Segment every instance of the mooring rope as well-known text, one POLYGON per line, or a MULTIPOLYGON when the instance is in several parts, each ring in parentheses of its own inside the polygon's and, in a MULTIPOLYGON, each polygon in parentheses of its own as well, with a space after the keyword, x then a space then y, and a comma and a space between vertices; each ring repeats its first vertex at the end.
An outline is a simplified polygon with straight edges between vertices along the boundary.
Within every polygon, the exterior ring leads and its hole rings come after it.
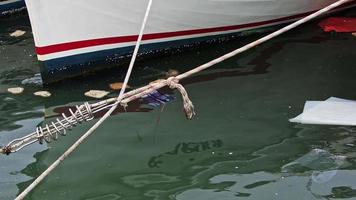
MULTIPOLYGON (((62 155, 50 166, 33 182, 22 192, 18 196, 15 200, 21 200, 23 199, 49 174, 67 157, 88 137, 108 118, 117 107, 119 102, 121 102, 127 86, 138 52, 142 39, 147 21, 151 8, 152 4, 152 0, 149 0, 146 10, 138 38, 135 47, 127 72, 125 77, 124 82, 118 97, 116 99, 116 104, 112 106, 98 122, 97 122, 81 137, 62 155)), ((82 114, 78 107, 78 113, 82 114)), ((76 114, 72 113, 75 118, 76 114)))
POLYGON ((185 89, 179 82, 181 80, 208 68, 214 65, 252 48, 280 35, 294 28, 334 9, 344 4, 354 0, 340 0, 312 14, 289 25, 260 39, 253 42, 211 61, 175 77, 169 77, 168 79, 159 81, 131 91, 124 94, 131 73, 142 37, 144 28, 151 8, 152 0, 150 0, 148 5, 143 23, 141 29, 139 37, 136 44, 133 56, 131 60, 130 66, 126 75, 122 90, 117 98, 112 98, 92 104, 86 103, 80 106, 77 106, 77 112, 69 111, 72 115, 68 117, 64 115, 62 120, 57 119, 57 122, 52 123, 52 125, 46 125, 45 128, 38 128, 36 132, 22 138, 16 139, 0 150, 0 153, 8 154, 16 151, 37 141, 51 141, 50 138, 54 139, 58 139, 58 132, 65 136, 65 130, 74 126, 78 123, 92 119, 94 113, 110 108, 110 110, 92 127, 44 172, 27 188, 15 199, 18 200, 22 199, 35 187, 72 152, 90 135, 108 118, 117 107, 119 105, 126 107, 129 102, 142 97, 168 85, 172 89, 177 89, 182 95, 186 115, 188 119, 192 119, 195 114, 193 105, 185 89))
MULTIPOLYGON (((47 137, 55 132, 60 133, 60 135, 65 135, 65 129, 71 128, 77 124, 76 118, 81 116, 77 116, 83 108, 86 109, 81 112, 87 112, 90 108, 90 115, 117 105, 120 104, 125 107, 127 103, 146 95, 165 86, 169 85, 167 80, 163 79, 155 83, 150 84, 123 94, 121 102, 117 102, 117 98, 111 98, 106 100, 91 104, 86 103, 80 106, 77 106, 77 111, 72 115, 67 118, 64 114, 62 119, 58 119, 50 125, 40 129, 41 135, 38 135, 37 131, 24 137, 13 140, 4 147, 0 149, 0 153, 4 154, 8 154, 16 152, 24 147, 36 142, 41 141, 42 135, 47 137)), ((354 0, 341 0, 318 11, 277 31, 270 34, 262 38, 244 46, 209 62, 175 77, 169 77, 174 78, 175 82, 179 82, 179 81, 225 60, 245 51, 250 49, 275 37, 294 28, 319 16, 341 5, 354 0)), ((193 114, 186 113, 188 118, 191 119, 194 115, 194 107, 189 98, 185 90, 180 89, 183 99, 184 105, 184 109, 188 111, 191 110, 193 114)), ((93 117, 89 117, 83 121, 91 120, 93 117)))

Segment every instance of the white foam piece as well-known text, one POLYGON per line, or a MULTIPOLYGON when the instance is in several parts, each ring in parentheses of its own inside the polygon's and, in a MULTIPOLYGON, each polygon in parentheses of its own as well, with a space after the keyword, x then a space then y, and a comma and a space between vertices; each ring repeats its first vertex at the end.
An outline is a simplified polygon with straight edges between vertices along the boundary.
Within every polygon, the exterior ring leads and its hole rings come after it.
POLYGON ((295 123, 308 124, 331 125, 339 125, 356 126, 356 101, 349 100, 337 98, 336 97, 332 97, 324 101, 306 101, 304 108, 303 113, 294 118, 288 121, 295 123))

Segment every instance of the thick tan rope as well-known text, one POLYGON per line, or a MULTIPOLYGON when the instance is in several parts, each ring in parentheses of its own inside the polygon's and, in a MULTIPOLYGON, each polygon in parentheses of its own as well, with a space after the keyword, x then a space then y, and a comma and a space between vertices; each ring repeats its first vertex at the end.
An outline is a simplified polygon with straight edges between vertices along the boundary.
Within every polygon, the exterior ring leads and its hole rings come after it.
MULTIPOLYGON (((176 78, 180 80, 187 77, 192 75, 212 66, 217 63, 221 62, 229 58, 247 50, 251 48, 283 33, 297 26, 323 14, 345 3, 352 1, 353 0, 341 0, 325 8, 294 23, 293 23, 286 27, 256 41, 238 49, 223 56, 178 76, 176 78)), ((159 89, 167 85, 162 81, 152 86, 153 85, 148 85, 129 92, 124 94, 123 97, 122 105, 127 106, 127 103, 133 100, 148 94, 156 89, 159 89)), ((31 135, 21 138, 17 139, 11 142, 6 146, 4 148, 0 148, 0 153, 7 154, 18 151, 24 147, 29 145, 33 143, 38 139, 36 135, 30 134, 31 135)), ((111 98, 106 100, 89 105, 93 109, 93 114, 103 109, 95 110, 96 107, 103 107, 107 108, 117 105, 117 98, 111 98)))
MULTIPOLYGON (((244 46, 224 55, 211 61, 179 75, 174 78, 181 80, 191 76, 213 66, 228 59, 248 50, 259 45, 280 35, 303 24, 324 14, 346 3, 353 1, 354 0, 340 0, 320 10, 285 27, 268 35, 257 40, 244 46)), ((133 100, 148 94, 167 85, 166 82, 168 80, 161 80, 154 84, 147 85, 145 86, 129 92, 125 94, 125 98, 122 102, 123 105, 127 105, 127 103, 133 100)), ((116 98, 112 98, 98 103, 112 103, 116 98)))
MULTIPOLYGON (((317 12, 306 17, 283 28, 260 39, 236 50, 189 71, 179 75, 176 77, 170 77, 169 79, 158 82, 158 83, 149 85, 135 90, 125 94, 123 92, 125 89, 122 90, 118 98, 113 98, 93 105, 96 105, 114 103, 109 111, 86 133, 75 143, 44 172, 27 188, 14 200, 21 200, 35 187, 53 170, 68 156, 89 136, 96 130, 103 121, 109 117, 112 112, 116 109, 119 103, 126 106, 128 102, 141 97, 150 93, 167 85, 172 89, 176 88, 181 92, 183 99, 184 105, 184 109, 188 118, 191 119, 195 113, 194 112, 194 107, 191 101, 190 101, 187 93, 183 86, 179 84, 179 80, 186 78, 192 75, 208 68, 214 65, 252 48, 284 33, 329 11, 341 5, 354 0, 340 0, 322 9, 317 12)), ((146 13, 144 23, 147 19, 152 0, 150 0, 146 13)), ((126 78, 125 77, 124 89, 127 84, 126 78)), ((140 42, 140 37, 139 38, 138 43, 140 42)), ((141 34, 143 31, 141 28, 141 34)), ((3 150, 0 150, 1 154, 3 150)), ((130 72, 130 68, 128 71, 130 72)))
POLYGON ((164 80, 160 80, 159 82, 150 84, 144 87, 131 91, 131 94, 120 102, 121 106, 126 107, 128 106, 128 103, 132 101, 140 98, 151 93, 156 90, 165 86, 167 86, 171 88, 172 89, 176 89, 181 93, 183 101, 183 108, 187 119, 191 120, 195 114, 194 107, 193 103, 192 102, 189 98, 188 94, 183 86, 179 83, 179 79, 175 77, 169 77, 168 79, 164 80))
POLYGON ((180 83, 179 85, 179 79, 175 77, 169 77, 164 83, 172 89, 176 89, 181 93, 183 101, 183 106, 187 119, 191 120, 195 114, 194 110, 194 106, 190 99, 189 98, 188 94, 185 89, 180 83))

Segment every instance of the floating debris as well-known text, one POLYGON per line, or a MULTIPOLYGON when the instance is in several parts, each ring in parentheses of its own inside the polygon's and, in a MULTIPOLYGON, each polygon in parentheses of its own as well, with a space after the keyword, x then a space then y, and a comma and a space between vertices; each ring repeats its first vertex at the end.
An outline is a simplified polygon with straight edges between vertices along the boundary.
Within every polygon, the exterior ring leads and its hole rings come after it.
POLYGON ((332 97, 324 101, 306 101, 304 108, 303 113, 294 118, 288 121, 295 123, 307 124, 330 125, 356 126, 356 117, 354 113, 356 113, 356 101, 352 100, 343 99, 332 97))
POLYGON ((16 99, 9 97, 7 97, 2 100, 6 101, 14 101, 16 99))
POLYGON ((355 32, 353 33, 351 34, 356 37, 356 32, 355 32))
POLYGON ((104 97, 107 96, 110 92, 105 91, 101 90, 92 90, 85 92, 85 96, 86 96, 99 99, 104 97))
POLYGON ((51 96, 51 93, 47 91, 38 91, 32 94, 36 95, 34 96, 38 96, 42 97, 47 98, 51 96))
POLYGON ((179 71, 174 69, 169 69, 166 73, 166 77, 170 77, 179 75, 179 71))
POLYGON ((15 32, 11 33, 10 34, 11 37, 18 37, 23 36, 26 32, 27 31, 17 30, 15 32))
POLYGON ((40 73, 35 74, 33 77, 32 77, 25 79, 21 81, 21 84, 26 85, 35 85, 39 86, 43 85, 43 83, 42 78, 40 73))
POLYGON ((23 93, 24 89, 25 88, 20 87, 17 87, 13 88, 8 88, 7 91, 12 94, 16 94, 15 95, 23 93))
POLYGON ((325 32, 333 32, 331 31, 338 32, 355 32, 356 30, 356 18, 335 17, 334 17, 330 17, 320 22, 319 25, 325 32))
MULTIPOLYGON (((121 82, 115 82, 117 83, 112 83, 110 84, 110 88, 114 90, 118 90, 122 89, 123 85, 123 83, 121 82)), ((131 88, 128 84, 126 87, 127 88, 131 88)))
POLYGON ((158 91, 154 91, 142 97, 144 102, 149 105, 153 107, 158 107, 175 99, 174 97, 168 94, 164 94, 158 91))
POLYGON ((355 145, 350 143, 348 144, 344 144, 349 147, 354 147, 355 145))
POLYGON ((281 171, 284 173, 291 173, 289 174, 298 173, 302 173, 308 171, 314 170, 321 171, 331 170, 335 170, 346 164, 346 158, 345 156, 335 155, 325 150, 321 149, 313 149, 312 151, 294 161, 287 164, 282 167, 281 171))

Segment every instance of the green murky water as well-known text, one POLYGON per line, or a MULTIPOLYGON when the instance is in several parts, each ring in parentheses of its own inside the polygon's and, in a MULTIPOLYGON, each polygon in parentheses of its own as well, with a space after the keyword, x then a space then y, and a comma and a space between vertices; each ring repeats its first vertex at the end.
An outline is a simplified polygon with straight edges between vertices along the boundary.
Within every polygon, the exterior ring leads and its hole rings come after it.
MULTIPOLYGON (((306 100, 324 100, 331 96, 356 100, 355 83, 356 38, 348 34, 323 34, 314 22, 223 63, 184 82, 198 113, 194 120, 187 121, 182 112, 182 103, 178 94, 174 93, 177 99, 159 108, 153 108, 137 102, 129 106, 127 113, 116 113, 91 137, 38 187, 31 194, 27 199, 81 199, 85 200, 150 199, 206 200, 213 199, 356 199, 356 130, 350 127, 297 125, 289 123, 288 119, 301 113, 306 100)), ((43 89, 41 85, 26 83, 24 95, 15 96, 7 93, 6 88, 17 86, 40 71, 34 55, 32 38, 29 23, 26 16, 0 19, 0 143, 5 144, 12 139, 32 132, 38 124, 54 121, 53 115, 67 109, 69 105, 91 100, 82 94, 89 89, 109 89, 107 84, 123 79, 119 69, 107 71, 94 76, 69 81, 46 88, 54 95, 47 99, 32 96, 32 92, 43 89), (15 39, 7 35, 17 29, 27 30, 26 36, 15 39)), ((0 157, 0 199, 12 199, 46 168, 95 122, 90 122, 79 126, 57 142, 43 146, 36 144, 16 154, 0 157)), ((174 68, 183 71, 209 60, 261 36, 255 35, 224 43, 184 52, 178 55, 149 59, 137 63, 130 86, 137 87, 161 77, 167 69, 174 68)))

